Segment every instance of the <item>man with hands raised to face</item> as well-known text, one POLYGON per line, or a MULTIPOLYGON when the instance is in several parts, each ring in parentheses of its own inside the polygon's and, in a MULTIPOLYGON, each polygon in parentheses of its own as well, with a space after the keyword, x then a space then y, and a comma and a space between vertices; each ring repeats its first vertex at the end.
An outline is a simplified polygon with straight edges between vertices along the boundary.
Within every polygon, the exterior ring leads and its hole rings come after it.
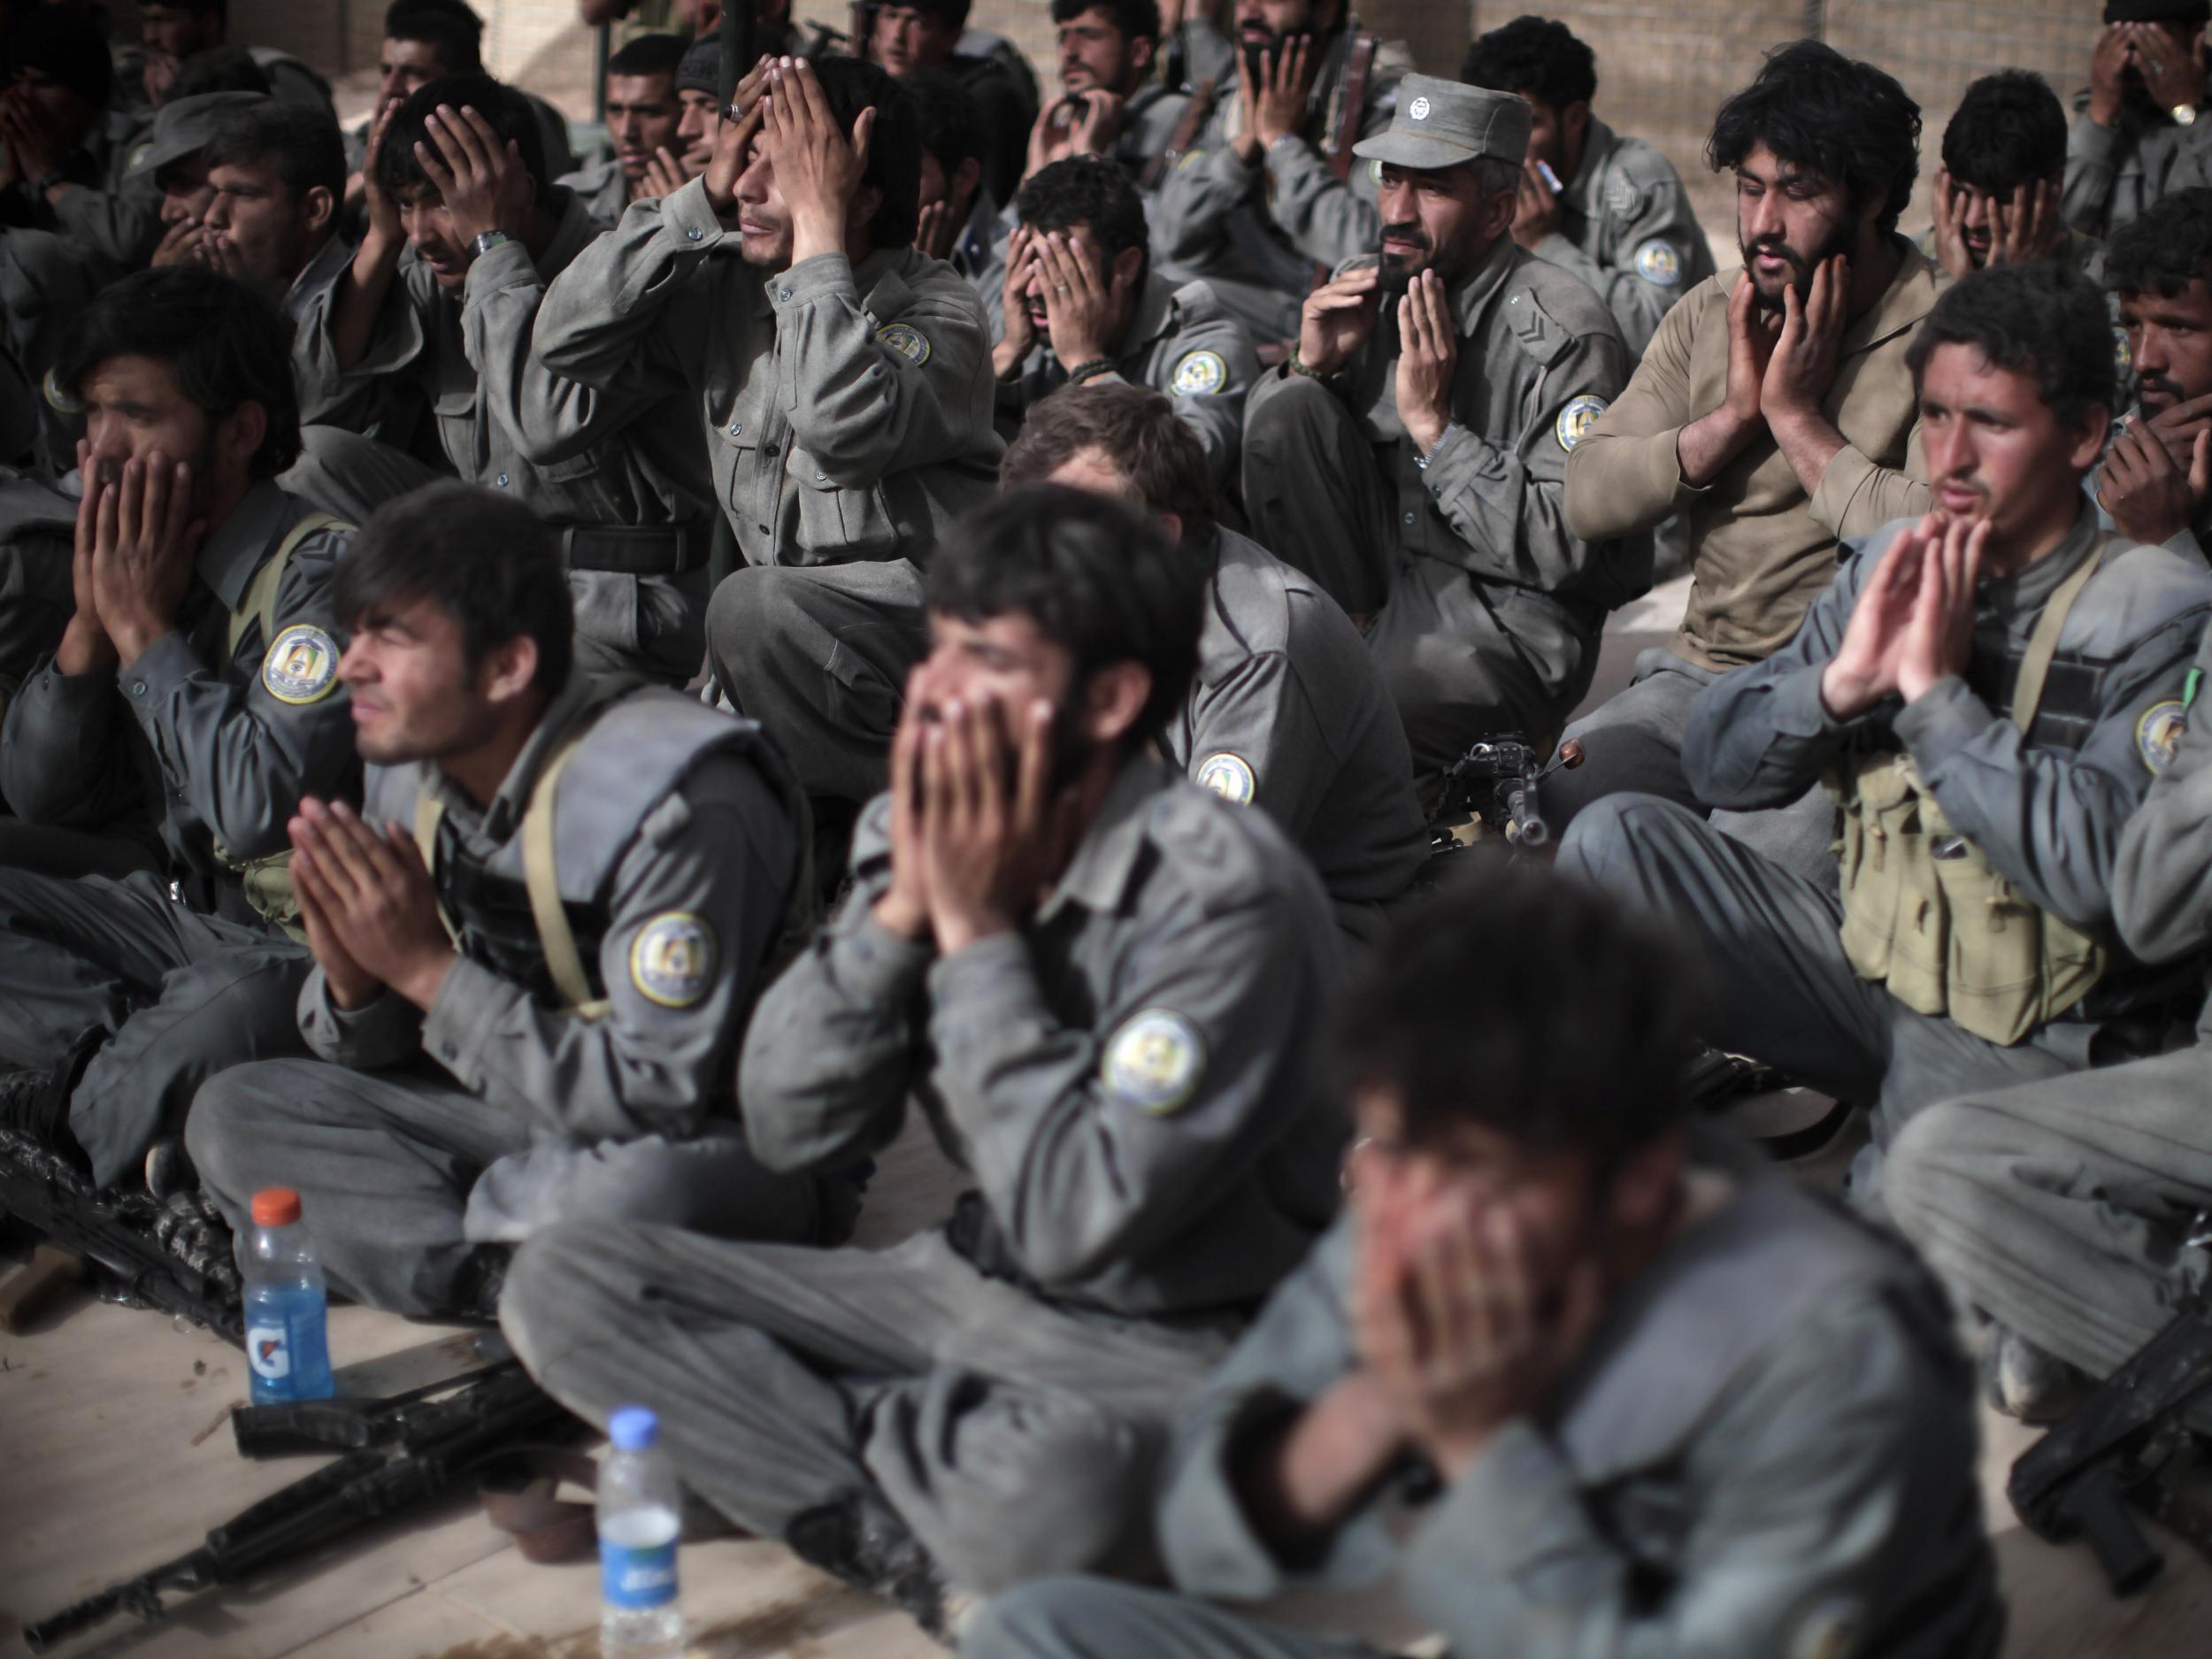
MULTIPOLYGON (((575 605, 577 649, 589 670, 626 672, 680 686, 696 673, 703 656, 711 486, 694 423, 677 389, 634 382, 597 389, 565 378, 537 359, 531 334, 551 283, 600 233, 576 194, 549 183, 528 110, 503 87, 484 77, 435 81, 380 112, 371 140, 367 229, 347 272, 309 305, 301 326, 302 393, 308 419, 338 420, 372 398, 409 385, 431 404, 438 439, 455 474, 518 498, 559 531, 575 605)), ((411 456, 335 425, 311 426, 293 488, 326 506, 361 517, 440 476, 411 456)))
POLYGON ((2162 202, 2158 212, 2131 223, 2116 235, 2106 260, 2106 280, 2116 300, 2134 370, 2135 407, 2126 417, 2091 482, 2096 502, 2113 528, 2134 540, 2157 543, 2202 561, 2212 546, 2212 187, 2181 191, 2162 202))
POLYGON ((1525 251, 1509 235, 1531 109, 1518 96, 1408 76, 1390 131, 1356 147, 1381 173, 1380 263, 1357 262, 1308 299, 1294 357, 1261 380, 1248 404, 1243 492, 1256 541, 1315 580, 1365 629, 1405 725, 1417 777, 1432 778, 1479 739, 1514 730, 1543 742, 1588 687, 1604 614, 1648 580, 1648 549, 1586 543, 1568 530, 1561 496, 1569 456, 1628 379, 1628 354, 1605 304, 1579 278, 1525 251))
MULTIPOLYGON (((1586 758, 1547 787, 1546 812, 1556 830, 1594 798, 1622 789, 1653 794, 1703 810, 1681 772, 1681 737, 1692 698, 1721 672, 1765 657, 1792 638, 1806 608, 1833 576, 1837 542, 1927 509, 1915 391, 1904 353, 1936 296, 1937 269, 1894 231, 1917 168, 1918 111, 1891 75, 1804 41, 1775 52, 1751 85, 1723 104, 1707 147, 1709 163, 1734 173, 1742 269, 1703 282, 1665 316, 1626 390, 1567 461, 1566 518, 1576 534, 1593 538, 1638 534, 1678 514, 1686 519, 1694 581, 1686 614, 1673 641, 1640 655, 1632 686, 1568 728, 1586 758)), ((1726 820, 1732 831, 1801 874, 1826 870, 1832 810, 1811 796, 1793 810, 1726 820)))
POLYGON ((647 1225, 548 1228, 521 1248, 508 1279, 501 1325, 541 1386, 593 1422, 641 1393, 655 1400, 689 1489, 742 1525, 939 1624, 946 1583, 987 1594, 1052 1571, 1137 1569, 1147 1557, 1146 1494, 1161 1424, 1225 1352, 1272 1284, 1302 1256, 1334 1210, 1341 1124, 1313 1074, 1312 1033, 1337 976, 1338 934, 1314 874, 1275 825, 1176 776, 1150 749, 1183 701, 1197 654, 1202 572, 1120 503, 1044 485, 1010 494, 955 526, 928 573, 933 649, 910 679, 887 796, 870 804, 854 841, 852 889, 831 921, 760 1002, 738 1071, 747 1137, 764 1164, 791 1173, 837 1171, 895 1139, 911 1100, 975 1184, 942 1225, 885 1253, 723 1244, 647 1225))
POLYGON ((204 1185, 235 1227, 262 1187, 293 1186, 315 1213, 318 1254, 336 1285, 358 1300, 412 1315, 490 1317, 510 1247, 547 1220, 632 1216, 746 1237, 817 1238, 813 1182, 768 1176, 746 1155, 732 1099, 735 1046, 800 883, 799 801, 788 774, 753 728, 672 690, 590 677, 572 661, 570 601, 555 534, 513 499, 449 480, 384 509, 365 526, 333 591, 349 637, 340 667, 367 774, 363 807, 309 797, 288 826, 305 934, 317 967, 298 996, 299 1025, 313 1056, 234 1066, 198 1091, 187 1141, 204 1185))
POLYGON ((2007 70, 1978 79, 1970 86, 1943 133, 1941 165, 1932 185, 1932 226, 1917 244, 1951 278, 1992 265, 2056 258, 2096 280, 2102 280, 2102 242, 2066 225, 2060 208, 2066 139, 2065 111, 2046 81, 2027 70, 2007 70))
POLYGON ((1860 538, 1791 642, 1763 662, 1720 678, 1691 706, 1683 768, 1699 799, 1737 810, 1781 806, 1818 782, 1843 810, 1838 892, 1761 857, 1679 804, 1648 795, 1618 795, 1590 807, 1566 833, 1559 861, 1624 900, 1671 916, 1703 946, 1719 981, 1707 1038, 1874 1111, 1875 1141, 1852 1174, 1855 1198, 1877 1202, 1880 1149, 1921 1106, 1967 1089, 2054 1076, 2157 1045, 2176 974, 2138 966, 2113 938, 2111 883, 2121 829, 2170 757, 2191 661, 2212 612, 2212 577, 2200 562, 2103 533, 2079 486, 2105 446, 2116 390, 2103 296, 2078 274, 2047 262, 1980 271, 1946 291, 1909 351, 1935 511, 1860 538))
POLYGON ((1203 281, 1175 286, 1150 268, 1143 205, 1133 181, 1118 164, 1093 157, 1055 163, 1026 181, 1014 204, 1020 222, 1008 247, 1003 328, 994 353, 1001 422, 1010 440, 1028 407, 1064 385, 1102 383, 1143 385, 1173 399, 1179 415, 1202 442, 1215 488, 1235 487, 1247 393, 1260 373, 1256 353, 1242 326, 1225 313, 1203 281))
POLYGON ((2205 0, 2104 0, 2103 20, 2089 64, 2089 90, 2078 96, 2067 146, 2061 211, 2068 227, 2105 240, 2177 188, 2207 181, 2211 129, 2199 121, 2206 94, 2205 29, 2211 10, 2205 0))
POLYGON ((85 484, 74 550, 75 609, 57 650, 26 682, 0 731, 0 789, 23 819, 59 831, 100 833, 150 809, 161 832, 162 869, 122 879, 63 879, 0 869, 0 1059, 47 1073, 34 1131, 58 1144, 65 1124, 102 1186, 122 1178, 160 1134, 178 1130, 197 1083, 228 1063, 299 1048, 289 1009, 311 963, 285 931, 296 916, 285 869, 285 825, 304 795, 352 796, 359 777, 326 592, 350 531, 282 491, 273 480, 297 451, 298 430, 284 319, 267 296, 204 269, 184 266, 127 278, 98 296, 77 321, 55 375, 85 408, 88 434, 78 457, 85 484))
POLYGON ((1975 1483, 1976 1428, 1942 1294, 1900 1245, 1854 1223, 1735 1143, 1691 1129, 1673 1085, 1687 1046, 1687 961, 1598 897, 1525 872, 1455 884, 1384 940, 1335 1023, 1358 1134, 1348 1166, 1348 1209, 1177 1423, 1157 1510, 1171 1593, 1066 1578, 1017 1588, 984 1609, 961 1645, 975 1659, 1380 1659, 1380 1648, 1252 1617, 1241 1606, 1308 1586, 1386 1596, 1396 1624, 1439 1633, 1452 1655, 1551 1659, 1608 1653, 1720 1659, 1877 1653, 1909 1659, 1992 1659, 2004 1624, 1975 1483))
POLYGON ((856 806, 880 789, 906 672, 926 649, 921 561, 957 512, 990 496, 1002 446, 994 428, 990 342, 974 290, 955 269, 913 249, 920 156, 906 94, 879 69, 853 59, 763 59, 737 90, 744 118, 723 124, 707 173, 667 197, 637 204, 553 284, 537 321, 534 355, 549 373, 608 393, 638 388, 684 396, 705 428, 716 491, 744 564, 715 594, 708 624, 710 663, 739 711, 760 720, 813 795, 856 806))
POLYGON ((1024 181, 1045 167, 1072 157, 1102 157, 1116 160, 1134 176, 1166 150, 1187 110, 1191 93, 1171 84, 1156 71, 1163 21, 1157 0, 1052 0, 1063 96, 1042 109, 1031 133, 1024 181))

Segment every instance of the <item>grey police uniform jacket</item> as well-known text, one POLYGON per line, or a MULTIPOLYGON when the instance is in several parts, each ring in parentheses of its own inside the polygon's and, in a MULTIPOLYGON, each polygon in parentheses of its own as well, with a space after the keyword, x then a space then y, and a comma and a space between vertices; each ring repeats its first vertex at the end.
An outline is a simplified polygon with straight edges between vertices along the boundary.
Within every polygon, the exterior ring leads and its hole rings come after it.
POLYGON ((1601 297, 1614 316, 1632 358, 1640 357, 1665 313, 1685 293, 1716 272, 1710 248, 1674 167, 1656 147, 1639 138, 1620 136, 1594 116, 1587 124, 1585 151, 1577 173, 1560 194, 1561 227, 1544 238, 1532 251, 1581 278, 1601 297))
POLYGON ((888 796, 865 809, 854 842, 854 887, 831 923, 763 997, 740 1061, 741 1105, 754 1155, 786 1173, 838 1168, 895 1137, 911 1094, 949 1154, 975 1178, 986 1221, 965 1251, 980 1267, 1054 1301, 1136 1317, 1251 1309, 1303 1255, 1334 1212, 1344 1122, 1315 1074, 1316 1034, 1339 978, 1340 938, 1312 871, 1274 825, 1138 758, 1124 767, 1055 889, 1021 930, 979 941, 949 957, 883 929, 872 910, 889 885, 888 796))
POLYGON ((1973 1394, 1942 1294, 1906 1252, 1735 1148, 1703 1142, 1692 1166, 1726 1171, 1736 1189, 1615 1295, 1562 1391, 1539 1416, 1509 1420, 1461 1479, 1409 1517, 1402 1475, 1354 1515, 1310 1561, 1280 1560, 1248 1521, 1235 1484, 1239 1455, 1359 1367, 1348 1317, 1357 1246, 1348 1216, 1280 1290, 1177 1426, 1158 1515, 1163 1552, 1177 1589, 1214 1600, 1259 1601, 1300 1583, 1340 1588, 1392 1583, 1403 1606, 1459 1655, 1562 1659, 1600 1654, 1707 1659, 1879 1653, 1888 1659, 1985 1659, 1997 1651, 2004 1623, 1976 1487, 1973 1394))
POLYGON ((234 652, 225 650, 231 614, 242 606, 255 575, 311 509, 266 480, 257 484, 202 545, 177 626, 115 672, 63 676, 47 657, 10 706, 0 741, 0 792, 26 821, 93 828, 143 808, 154 786, 173 870, 226 888, 231 880, 211 846, 216 837, 241 859, 284 851, 288 821, 303 795, 355 797, 359 774, 348 696, 339 681, 327 588, 350 538, 334 528, 308 534, 291 553, 275 596, 273 638, 265 638, 257 618, 246 626, 234 652))
POLYGON ((1425 820, 1414 788, 1410 749, 1376 658, 1335 601, 1302 574, 1243 535, 1218 529, 1193 685, 1181 711, 1163 733, 1164 750, 1194 780, 1232 802, 1261 807, 1300 847, 1316 868, 1348 937, 1367 941, 1381 930, 1386 903, 1405 893, 1429 855, 1425 820))
MULTIPOLYGON (((1154 257, 1163 273, 1178 280, 1206 278, 1260 339, 1295 335, 1299 307, 1317 266, 1333 267, 1377 249, 1379 241, 1379 171, 1356 159, 1348 178, 1340 180, 1320 148, 1347 68, 1353 36, 1340 30, 1315 81, 1304 130, 1270 145, 1257 165, 1247 165, 1230 143, 1241 129, 1237 71, 1225 80, 1200 136, 1162 180, 1148 209, 1154 257)), ((1399 79, 1412 66, 1402 45, 1391 42, 1377 51, 1356 137, 1369 137, 1386 128, 1395 111, 1399 79)))
MULTIPOLYGON (((1451 393, 1452 425, 1424 467, 1396 411, 1398 326, 1394 309, 1386 305, 1369 342, 1331 384, 1360 418, 1398 500, 1399 548, 1410 557, 1442 561, 1464 570, 1550 695, 1579 697, 1606 609, 1640 585, 1632 549, 1613 542, 1586 543, 1567 527, 1563 497, 1568 455, 1629 380, 1629 357, 1610 314, 1587 283, 1502 237, 1485 261, 1452 289, 1450 300, 1459 349, 1451 393)), ((1252 395, 1255 408, 1288 381, 1287 366, 1265 376, 1252 395)))
POLYGON ((993 495, 1002 446, 994 428, 990 343, 972 288, 949 265, 910 249, 878 250, 856 269, 843 254, 827 254, 769 274, 744 264, 736 232, 718 219, 701 179, 662 200, 634 203, 617 227, 580 254, 549 289, 536 324, 535 349, 549 372, 589 387, 640 396, 689 392, 695 422, 704 419, 716 491, 748 564, 795 565, 921 557, 950 520, 993 495))
MULTIPOLYGON (((2212 630, 2205 634, 2184 690, 2181 713, 2166 717, 2161 736, 2171 756, 2121 834, 2112 875, 2113 910, 2121 937, 2132 953, 2145 962, 2173 962, 2205 952, 2212 944, 2212 719, 2206 686, 2212 681, 2212 630)), ((2212 995, 2208 995, 2198 1026, 2200 1043, 2212 1043, 2212 995)), ((2206 957, 2208 990, 2212 992, 2212 957, 2206 957)))
POLYGON ((2062 185, 2061 216, 2070 227, 2104 240, 2143 214, 2162 197, 2182 189, 2212 181, 2212 130, 2202 120, 2185 127, 2169 121, 2141 127, 2125 115, 2116 127, 2105 127, 2089 119, 2085 92, 2077 98, 2075 118, 2070 129, 2062 185))
POLYGON ((600 229, 612 228, 629 204, 629 180, 618 159, 609 153, 588 162, 585 165, 557 179, 557 184, 572 191, 600 229))
POLYGON ((605 1011, 588 1018, 566 1010, 550 979, 526 895, 521 824, 533 791, 573 717, 612 687, 578 672, 552 703, 492 802, 480 808, 429 762, 368 771, 365 816, 413 833, 419 794, 428 789, 443 806, 431 871, 460 952, 426 1014, 390 991, 357 1011, 337 1009, 319 966, 299 1000, 302 1034, 322 1059, 363 1070, 404 1064, 426 1055, 488 1105, 551 1136, 583 1142, 695 1133, 730 1106, 735 1042, 772 950, 783 933, 799 864, 798 794, 784 766, 754 726, 664 687, 635 687, 604 705, 559 776, 553 810, 554 865, 579 951, 605 1011))
MULTIPOLYGON (((2034 907, 2084 931, 2110 926, 2116 857, 2124 826, 2169 760, 2192 657, 2212 615, 2212 573, 2161 548, 2134 545, 2108 556, 2068 614, 2032 729, 2024 737, 2008 717, 2012 690, 2029 638, 2050 594, 2105 541, 2094 514, 2085 510, 2062 547, 2013 577, 1985 581, 1978 595, 1972 651, 1964 674, 1947 677, 1910 705, 1891 697, 1848 722, 1829 717, 1818 685, 1874 566, 1911 521, 1901 520, 1851 543, 1838 577, 1812 604, 1794 640, 1770 658, 1717 679, 1694 703, 1682 750, 1686 777, 1701 799, 1714 807, 1748 810, 1784 805, 1803 795, 1848 743, 1908 753, 1948 820, 2034 907)), ((2171 988, 2172 978, 2121 966, 2062 1018, 2101 1018, 2171 988)))
MULTIPOLYGON (((1246 397, 1261 373, 1257 356, 1247 329, 1224 311, 1210 288, 1202 280, 1178 287, 1149 271, 1112 371, 1086 383, 1118 382, 1148 388, 1171 398, 1178 416, 1202 443, 1216 488, 1233 486, 1236 480, 1246 397)), ((1027 408, 1067 383, 1068 366, 1042 341, 1029 353, 1018 380, 999 388, 998 404, 1010 440, 1027 408)))
POLYGON ((61 161, 62 171, 78 185, 54 201, 42 196, 34 209, 34 226, 62 234, 91 255, 104 280, 111 280, 145 265, 164 234, 159 217, 162 196, 153 172, 130 175, 131 162, 150 142, 150 115, 120 111, 108 112, 96 123, 80 149, 61 161))

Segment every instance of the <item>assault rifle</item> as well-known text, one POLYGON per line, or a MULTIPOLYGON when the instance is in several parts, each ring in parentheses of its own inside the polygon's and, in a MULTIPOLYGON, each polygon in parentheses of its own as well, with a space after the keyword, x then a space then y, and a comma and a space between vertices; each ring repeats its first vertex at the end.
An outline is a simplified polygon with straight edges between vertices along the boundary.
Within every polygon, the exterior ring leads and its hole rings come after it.
MULTIPOLYGON (((2162 1569, 2163 1556, 2144 1536, 2129 1509, 2139 1509, 2172 1528, 2199 1549, 2212 1553, 2212 1522, 2175 1491, 2175 1477, 2189 1464, 2196 1448, 2184 1415, 2212 1386, 2212 1290, 2199 1289, 2184 1301, 2170 1323, 2014 1464, 2007 1494, 2023 1521, 2037 1534, 2056 1542, 2080 1536, 2093 1548, 2116 1596, 2131 1596, 2147 1586, 2162 1569)), ((2193 1233, 2206 1235, 2208 1217, 2200 1214, 2193 1233)))
POLYGON ((1547 845, 1550 834, 1539 806, 1540 780, 1556 771, 1579 766, 1584 755, 1579 742, 1565 741, 1548 763, 1517 733, 1478 741, 1446 770, 1430 820, 1432 837, 1443 834, 1445 826, 1470 811, 1494 832, 1502 834, 1517 848, 1532 849, 1547 845))
POLYGON ((208 1532, 200 1548, 30 1625, 24 1633, 30 1652, 40 1653, 123 1611, 151 1622, 165 1616, 165 1593, 192 1594, 299 1557, 365 1525, 445 1494, 463 1479, 565 1417, 562 1406, 538 1388, 518 1363, 509 1360, 465 1379, 442 1401, 427 1400, 436 1388, 356 1406, 333 1402, 237 1409, 233 1424, 242 1448, 257 1452, 335 1443, 362 1446, 245 1509, 208 1532))
POLYGON ((237 1271, 227 1260, 212 1260, 196 1267, 167 1250, 154 1233, 160 1207, 150 1197, 101 1190, 66 1158, 17 1131, 0 1128, 0 1215, 42 1235, 65 1252, 82 1258, 96 1270, 114 1299, 194 1320, 240 1348, 245 1344, 237 1271))

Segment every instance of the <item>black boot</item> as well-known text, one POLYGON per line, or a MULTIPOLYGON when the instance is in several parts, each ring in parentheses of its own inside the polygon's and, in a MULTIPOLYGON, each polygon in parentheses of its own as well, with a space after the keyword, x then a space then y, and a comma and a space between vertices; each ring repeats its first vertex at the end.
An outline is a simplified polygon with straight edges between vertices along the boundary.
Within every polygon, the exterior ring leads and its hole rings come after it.
POLYGON ((795 1516, 785 1529, 785 1542, 803 1560, 845 1582, 895 1603, 933 1639, 945 1640, 947 1584, 940 1569, 896 1518, 857 1493, 850 1493, 795 1516))

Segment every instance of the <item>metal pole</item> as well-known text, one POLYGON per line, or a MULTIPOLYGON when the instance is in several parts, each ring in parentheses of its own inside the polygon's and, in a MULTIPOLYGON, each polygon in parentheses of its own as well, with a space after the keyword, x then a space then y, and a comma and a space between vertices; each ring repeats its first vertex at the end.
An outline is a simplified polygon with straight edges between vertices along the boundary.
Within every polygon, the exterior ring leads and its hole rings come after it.
MULTIPOLYGON (((756 0, 726 0, 720 28, 720 83, 722 101, 726 108, 733 102, 739 80, 756 60, 756 0)), ((726 505, 718 503, 710 549, 710 585, 715 588, 736 570, 738 553, 726 505)))
POLYGON ((593 119, 603 127, 606 118, 606 76, 611 50, 611 24, 603 20, 595 27, 593 60, 593 119))

